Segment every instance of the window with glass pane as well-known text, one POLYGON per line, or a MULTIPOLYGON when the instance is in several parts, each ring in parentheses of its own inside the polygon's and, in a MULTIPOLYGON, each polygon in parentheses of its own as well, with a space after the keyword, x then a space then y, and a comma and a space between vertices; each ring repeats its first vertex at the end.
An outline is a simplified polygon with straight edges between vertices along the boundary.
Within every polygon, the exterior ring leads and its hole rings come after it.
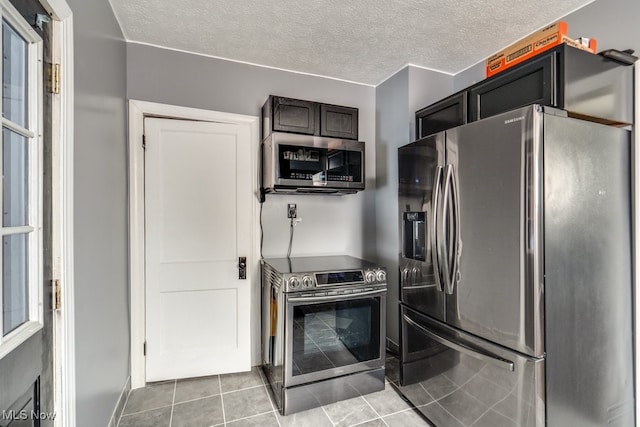
POLYGON ((36 228, 30 223, 31 217, 30 213, 31 181, 30 176, 34 173, 30 169, 30 146, 35 134, 30 127, 29 108, 29 92, 30 88, 28 71, 31 45, 10 22, 2 18, 2 115, 3 121, 1 146, 2 160, 2 245, 1 249, 2 271, 2 336, 5 336, 30 320, 30 308, 31 278, 29 273, 31 236, 36 228))
POLYGON ((2 109, 3 117, 25 128, 27 127, 27 61, 28 43, 3 19, 2 24, 3 30, 2 34, 3 46, 3 104, 2 109))
POLYGON ((28 246, 27 234, 17 234, 13 235, 4 236, 2 240, 3 260, 3 335, 7 334, 28 320, 28 257, 27 244, 28 246))
POLYGON ((3 172, 4 177, 3 186, 3 227, 11 227, 28 225, 28 139, 8 129, 4 128, 2 137, 3 172))

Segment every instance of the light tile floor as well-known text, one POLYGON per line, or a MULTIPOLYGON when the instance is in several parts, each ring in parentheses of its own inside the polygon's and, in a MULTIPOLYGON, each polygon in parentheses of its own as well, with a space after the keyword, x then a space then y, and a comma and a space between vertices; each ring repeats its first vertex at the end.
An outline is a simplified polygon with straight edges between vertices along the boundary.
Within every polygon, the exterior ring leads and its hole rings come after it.
POLYGON ((200 427, 218 426, 233 427, 255 426, 266 427, 315 427, 352 426, 373 427, 377 426, 420 427, 429 425, 394 389, 398 376, 397 359, 388 356, 387 369, 387 382, 385 390, 287 416, 281 416, 275 408, 263 374, 259 368, 253 368, 250 372, 155 383, 144 388, 133 390, 129 395, 119 422, 118 427, 157 427, 200 427))

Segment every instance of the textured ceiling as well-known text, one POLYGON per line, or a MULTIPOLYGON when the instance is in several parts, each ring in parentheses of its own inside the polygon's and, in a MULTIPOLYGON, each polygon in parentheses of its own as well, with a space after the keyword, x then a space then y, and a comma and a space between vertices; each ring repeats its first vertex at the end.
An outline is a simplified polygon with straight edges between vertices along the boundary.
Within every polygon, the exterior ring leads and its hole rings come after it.
POLYGON ((409 64, 454 74, 480 61, 505 46, 592 1, 586 0, 285 0, 109 0, 127 40, 155 45, 239 61, 375 85, 380 83, 404 66, 409 64))

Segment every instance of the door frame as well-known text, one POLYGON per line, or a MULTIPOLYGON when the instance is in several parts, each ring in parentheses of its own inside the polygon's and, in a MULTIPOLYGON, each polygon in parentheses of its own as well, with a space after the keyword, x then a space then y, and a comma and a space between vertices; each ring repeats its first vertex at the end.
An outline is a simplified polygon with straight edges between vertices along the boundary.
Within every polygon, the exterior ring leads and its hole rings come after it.
POLYGON ((146 386, 146 369, 144 352, 145 332, 145 238, 144 149, 142 144, 144 131, 144 117, 166 118, 235 124, 248 127, 250 134, 251 177, 253 198, 251 217, 250 248, 249 276, 251 280, 251 321, 251 359, 254 366, 260 359, 260 343, 255 341, 260 335, 260 313, 255 311, 260 307, 259 262, 259 233, 257 219, 259 215, 259 183, 258 179, 259 153, 259 117, 236 114, 135 100, 129 100, 129 142, 128 147, 129 169, 129 263, 131 333, 131 388, 134 389, 146 386))
POLYGON ((49 12, 52 19, 52 60, 60 65, 60 93, 53 96, 52 115, 52 240, 52 277, 60 281, 60 286, 63 302, 60 309, 53 311, 53 366, 55 426, 72 426, 76 424, 75 334, 74 275, 74 109, 74 48, 73 13, 66 0, 40 0, 41 5, 49 12))

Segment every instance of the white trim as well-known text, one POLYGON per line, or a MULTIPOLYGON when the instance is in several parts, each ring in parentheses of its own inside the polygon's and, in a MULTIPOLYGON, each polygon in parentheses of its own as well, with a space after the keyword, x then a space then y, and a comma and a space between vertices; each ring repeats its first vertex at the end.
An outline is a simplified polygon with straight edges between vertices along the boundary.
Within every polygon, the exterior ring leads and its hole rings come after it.
POLYGON ((446 75, 452 77, 456 76, 453 73, 445 71, 427 67, 410 63, 406 63, 395 71, 390 74, 375 85, 371 85, 374 87, 378 87, 394 76, 406 68, 411 67, 434 72, 446 75))
POLYGON ((429 67, 419 65, 412 63, 408 63, 407 66, 418 68, 424 70, 435 72, 453 77, 456 75, 452 72, 437 69, 429 67))
POLYGON ((34 334, 43 328, 43 324, 38 321, 27 321, 5 336, 2 345, 0 348, 0 359, 1 359, 27 340, 34 334))
MULTIPOLYGON (((65 21, 72 17, 72 12, 66 1, 67 0, 40 0, 42 5, 51 15, 54 20, 61 21, 65 21)), ((71 23, 71 21, 68 22, 71 23)))
POLYGON ((22 16, 15 7, 6 0, 2 0, 2 6, 4 9, 3 17, 8 17, 9 24, 14 27, 17 32, 29 43, 35 43, 43 41, 39 35, 22 16))
POLYGON ((60 378, 61 398, 57 403, 59 409, 59 413, 60 426, 76 426, 76 384, 75 345, 75 297, 74 260, 74 100, 74 84, 73 17, 70 15, 60 22, 62 45, 62 51, 60 60, 61 68, 61 89, 60 98, 61 124, 58 137, 60 142, 59 158, 60 186, 55 198, 60 201, 60 211, 61 219, 57 226, 60 233, 60 276, 64 301, 61 313, 61 334, 59 354, 60 354, 61 374, 60 378))
POLYGON ((21 234, 30 233, 37 229, 33 226, 18 226, 16 227, 11 227, 1 228, 0 235, 5 236, 10 235, 21 234))
POLYGON ((74 291, 74 278, 73 187, 73 169, 74 102, 74 59, 73 16, 66 0, 39 0, 53 17, 52 53, 54 61, 60 64, 60 94, 53 96, 52 116, 53 132, 53 151, 52 155, 53 167, 52 210, 53 278, 61 281, 63 304, 62 309, 54 312, 53 332, 54 338, 54 405, 56 415, 54 426, 76 426, 75 312, 74 291))
MULTIPOLYGON (((259 283, 259 244, 257 240, 258 187, 257 171, 259 146, 259 117, 220 112, 134 100, 129 100, 129 107, 129 213, 131 318, 131 389, 141 388, 146 384, 145 361, 142 350, 145 339, 145 261, 144 238, 144 152, 142 146, 142 137, 144 133, 144 118, 148 116, 173 118, 189 120, 242 124, 249 126, 250 130, 251 145, 253 190, 255 195, 253 199, 251 250, 253 287, 252 294, 252 332, 252 340, 260 332, 253 330, 255 316, 260 316, 255 304, 259 303, 254 295, 259 283)), ((251 359, 255 359, 254 353, 251 359)))
POLYGON ((136 44, 167 50, 215 59, 258 67, 263 68, 296 74, 332 80, 369 87, 376 87, 376 85, 372 84, 347 80, 340 78, 300 71, 293 70, 261 64, 238 60, 219 56, 170 47, 144 42, 127 39, 127 43, 136 44))
POLYGON ((36 133, 17 124, 3 117, 2 120, 2 126, 7 128, 13 131, 18 134, 27 138, 34 138, 36 135, 36 133))

